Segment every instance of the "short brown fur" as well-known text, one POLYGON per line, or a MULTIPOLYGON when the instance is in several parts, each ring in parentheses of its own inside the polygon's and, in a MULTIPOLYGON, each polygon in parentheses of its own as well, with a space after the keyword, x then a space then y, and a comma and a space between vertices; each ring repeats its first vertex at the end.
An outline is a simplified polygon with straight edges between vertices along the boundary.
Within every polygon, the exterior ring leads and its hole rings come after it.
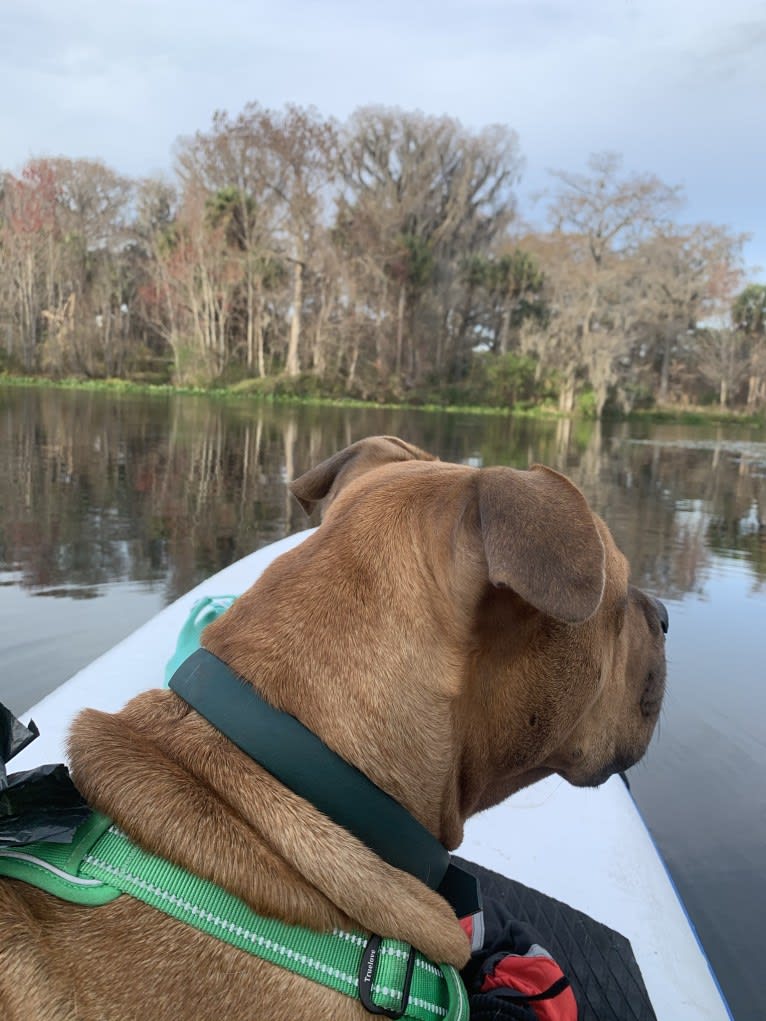
MULTIPOLYGON (((664 688, 664 642, 656 605, 628 582, 628 566, 606 527, 571 483, 550 469, 474 468, 442 463, 396 437, 376 437, 356 443, 298 479, 292 490, 307 510, 323 500, 327 511, 319 531, 277 561, 204 635, 204 644, 278 706, 293 714, 401 803, 450 849, 459 845, 465 818, 554 771, 576 784, 595 784, 641 757, 652 735, 664 688)), ((321 929, 350 924, 410 942, 434 960, 463 965, 468 944, 448 904, 413 877, 393 868, 250 760, 169 690, 141 693, 114 716, 86 709, 71 728, 70 753, 73 776, 86 798, 142 845, 221 885, 262 913, 321 929)), ((263 1021, 367 1018, 360 1004, 210 938, 126 896, 97 909, 75 907, 13 880, 0 881, 0 1016, 8 1021, 194 1021, 216 1017, 256 1017, 263 1021)))

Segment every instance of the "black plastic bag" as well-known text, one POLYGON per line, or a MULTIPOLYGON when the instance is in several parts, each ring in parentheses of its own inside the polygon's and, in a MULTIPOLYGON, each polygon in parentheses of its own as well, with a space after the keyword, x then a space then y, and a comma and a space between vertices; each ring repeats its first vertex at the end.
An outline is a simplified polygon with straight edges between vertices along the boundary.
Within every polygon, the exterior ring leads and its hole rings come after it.
POLYGON ((28 771, 7 775, 4 765, 39 735, 38 729, 32 721, 26 727, 0 702, 0 845, 20 845, 41 841, 70 842, 77 828, 89 816, 90 810, 71 780, 67 767, 61 763, 43 765, 28 771))
POLYGON ((0 792, 7 786, 5 764, 39 736, 39 730, 31 719, 28 725, 22 724, 11 712, 7 707, 0 703, 0 792))

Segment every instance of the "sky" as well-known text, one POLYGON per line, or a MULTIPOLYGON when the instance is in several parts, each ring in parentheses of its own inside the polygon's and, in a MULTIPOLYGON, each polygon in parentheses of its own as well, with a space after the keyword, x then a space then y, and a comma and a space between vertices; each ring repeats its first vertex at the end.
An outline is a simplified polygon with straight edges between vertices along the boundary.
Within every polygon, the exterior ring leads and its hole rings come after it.
POLYGON ((766 282, 766 0, 408 0, 273 0, 268 4, 255 0, 0 0, 0 168, 18 171, 29 156, 52 155, 100 158, 116 170, 133 175, 171 171, 175 139, 208 127, 215 109, 235 114, 251 99, 273 109, 290 101, 342 119, 360 105, 379 104, 454 116, 473 129, 499 121, 517 130, 526 164, 519 192, 523 214, 542 220, 541 192, 552 186, 549 169, 583 170, 589 153, 607 150, 622 152, 626 171, 656 173, 664 182, 683 186, 687 199, 679 220, 722 224, 754 236, 744 250, 752 278, 766 282))

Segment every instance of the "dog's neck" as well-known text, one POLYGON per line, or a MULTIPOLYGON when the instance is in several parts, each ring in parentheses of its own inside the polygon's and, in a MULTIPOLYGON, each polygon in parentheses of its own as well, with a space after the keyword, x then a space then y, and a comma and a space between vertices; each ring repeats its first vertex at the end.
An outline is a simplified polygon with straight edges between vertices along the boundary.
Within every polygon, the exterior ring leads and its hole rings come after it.
POLYGON ((146 848, 224 887, 261 913, 321 930, 351 924, 397 937, 416 946, 430 958, 462 965, 467 957, 467 941, 448 903, 409 874, 395 869, 278 782, 169 691, 151 691, 138 696, 114 716, 87 709, 75 722, 70 740, 70 755, 74 780, 92 806, 111 816, 126 833, 146 848))
POLYGON ((454 746, 453 696, 459 687, 461 635, 450 648, 443 621, 428 623, 425 614, 413 618, 410 607, 399 607, 385 593, 333 588, 332 575, 321 562, 321 546, 312 558, 309 538, 300 549, 300 562, 288 553, 273 564, 254 587, 240 597, 228 611, 205 629, 204 646, 252 685, 270 704, 296 717, 347 762, 352 764, 408 811, 448 849, 455 849, 462 839, 462 819, 458 807, 456 765, 445 752, 454 746), (353 634, 338 626, 339 621, 354 619, 353 634))
POLYGON ((237 746, 289 789, 303 798, 356 837, 388 863, 412 874, 433 889, 439 889, 449 867, 449 856, 443 845, 396 801, 369 780, 365 774, 345 761, 293 716, 275 708, 224 663, 206 649, 200 647, 177 668, 169 682, 170 689, 237 746))

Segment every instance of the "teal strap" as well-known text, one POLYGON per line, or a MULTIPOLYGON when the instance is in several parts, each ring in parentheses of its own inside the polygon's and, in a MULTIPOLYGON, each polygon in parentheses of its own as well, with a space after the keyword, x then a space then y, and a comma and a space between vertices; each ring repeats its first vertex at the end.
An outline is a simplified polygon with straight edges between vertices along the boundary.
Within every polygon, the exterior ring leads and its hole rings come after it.
MULTIPOLYGON (((361 931, 322 933, 258 915, 238 898, 210 882, 193 875, 167 861, 143 851, 112 825, 84 854, 79 873, 144 902, 227 943, 351 997, 359 997, 360 971, 369 939, 361 931)), ((393 1017, 404 1007, 403 1017, 417 1021, 433 1021, 444 1018, 450 1021, 468 1021, 467 996, 458 972, 450 965, 436 966, 403 942, 387 938, 381 942, 372 984, 373 1002, 393 1017), (411 951, 414 958, 409 995, 405 995, 411 951)))
POLYGON ((285 785, 355 836, 391 865, 410 873, 433 889, 438 888, 450 864, 450 857, 445 847, 403 807, 359 770, 336 754, 316 735, 293 716, 274 707, 225 663, 206 649, 198 649, 182 663, 170 681, 169 687, 241 749, 285 785))
POLYGON ((229 608, 237 597, 233 595, 223 596, 204 596, 196 601, 181 629, 173 655, 166 665, 164 686, 167 687, 170 679, 184 660, 200 646, 201 634, 205 627, 229 608))

